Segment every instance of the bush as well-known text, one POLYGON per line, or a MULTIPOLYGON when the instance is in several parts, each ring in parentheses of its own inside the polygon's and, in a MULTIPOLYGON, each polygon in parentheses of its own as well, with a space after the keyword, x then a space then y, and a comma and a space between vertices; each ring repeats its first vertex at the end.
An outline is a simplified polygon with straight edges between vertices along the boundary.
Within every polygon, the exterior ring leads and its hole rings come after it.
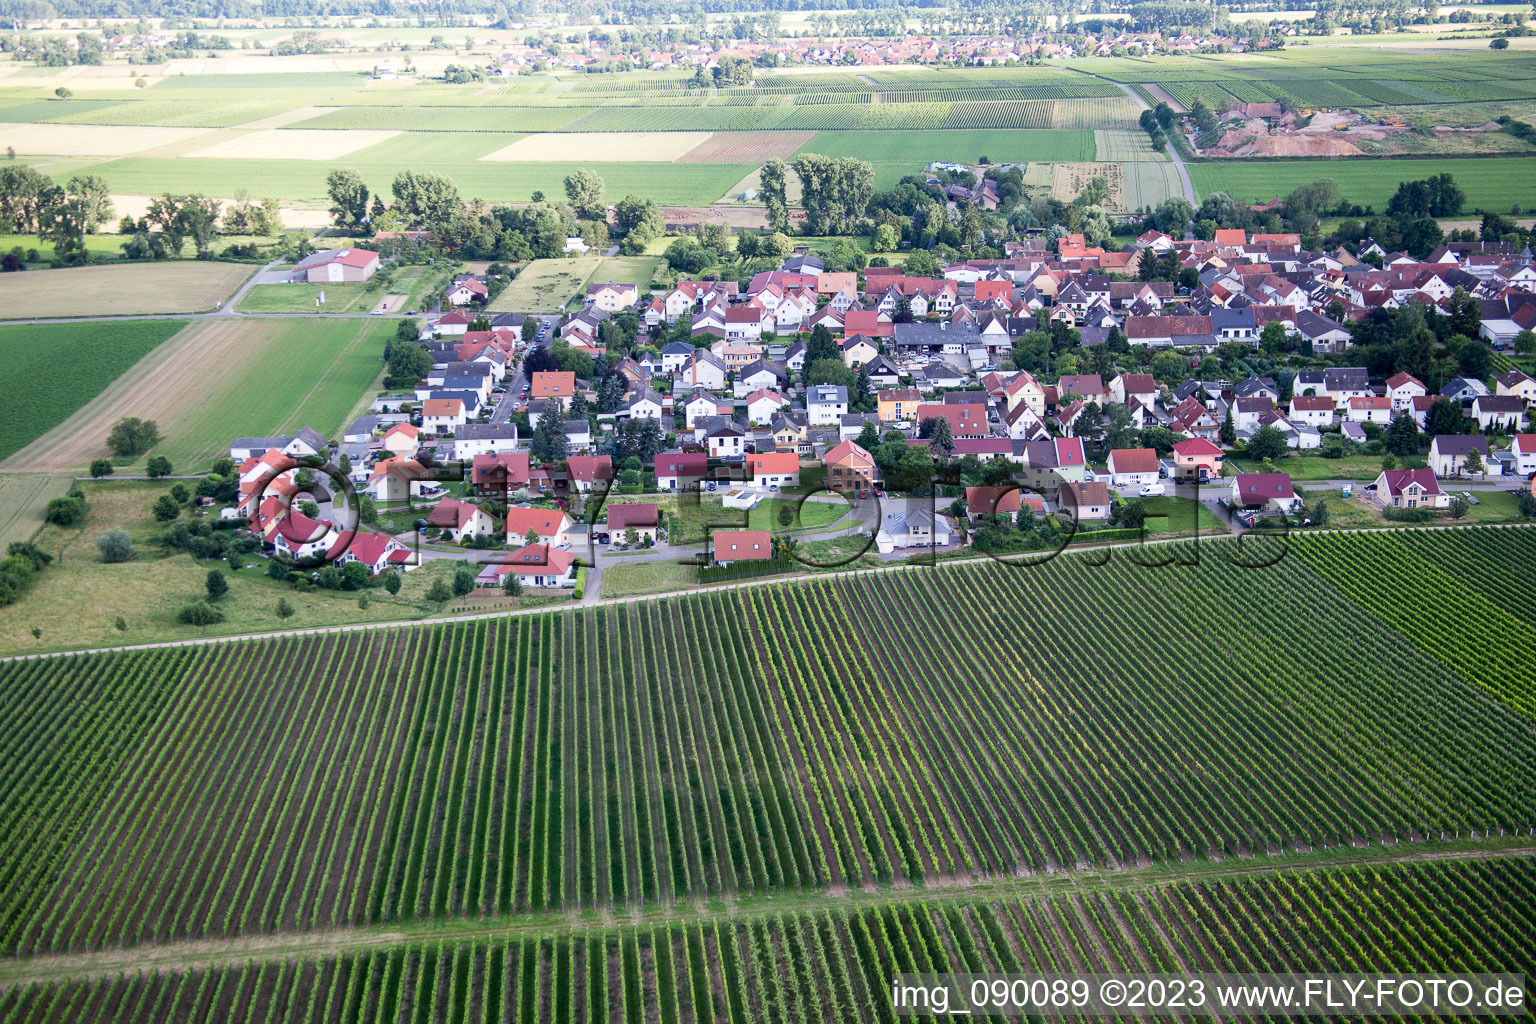
POLYGON ((184 606, 177 615, 180 622, 201 627, 222 622, 225 618, 223 612, 211 606, 205 601, 195 601, 184 606))
POLYGON ((93 478, 99 478, 112 475, 115 470, 112 461, 106 458, 99 458, 91 461, 89 470, 90 474, 93 478))
POLYGON ((153 505, 152 512, 156 520, 162 522, 171 522, 179 517, 181 509, 179 503, 168 493, 160 496, 153 505))
POLYGON ((168 458, 161 456, 154 456, 146 461, 146 473, 152 479, 158 479, 170 475, 172 471, 172 465, 168 458))
POLYGON ((285 598, 280 598, 275 608, 275 612, 281 620, 285 620, 295 614, 295 610, 289 601, 285 598))
POLYGON ((218 602, 229 590, 227 579, 222 571, 218 569, 213 569, 208 572, 205 582, 205 587, 210 601, 218 602))
POLYGON ((52 499, 46 507, 45 518, 48 523, 65 527, 77 525, 84 519, 86 508, 83 499, 73 496, 66 496, 52 499))
POLYGON ((584 596, 587 577, 587 567, 581 566, 577 570, 575 586, 573 592, 573 600, 580 601, 584 596))
POLYGON ((116 528, 102 533, 96 541, 102 563, 118 563, 127 561, 133 557, 133 549, 130 535, 124 529, 116 528))
POLYGON ((450 601, 454 595, 452 590, 446 581, 439 579, 433 582, 426 595, 426 600, 440 604, 450 601))
POLYGON ((122 418, 114 424, 106 442, 116 456, 123 458, 137 457, 147 451, 161 439, 156 421, 147 421, 134 417, 122 418))
POLYGON ((399 573, 391 571, 384 576, 383 583, 384 588, 390 595, 394 595, 398 594, 402 582, 399 573))
POLYGON ((1402 509, 1388 509, 1384 511, 1383 518, 1388 521, 1411 523, 1424 523, 1432 520, 1435 516, 1430 510, 1421 508, 1404 508, 1402 509))
POLYGON ((452 593, 457 596, 464 596, 472 592, 475 586, 478 571, 473 564, 461 564, 455 567, 452 584, 452 593))

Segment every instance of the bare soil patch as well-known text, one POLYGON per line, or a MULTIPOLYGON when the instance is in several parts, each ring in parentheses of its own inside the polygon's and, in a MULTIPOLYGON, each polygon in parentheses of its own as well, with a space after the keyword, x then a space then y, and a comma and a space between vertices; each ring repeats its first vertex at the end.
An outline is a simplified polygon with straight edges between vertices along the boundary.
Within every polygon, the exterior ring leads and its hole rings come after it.
MULTIPOLYGON (((168 261, 33 271, 0 276, 0 319, 62 318, 84 316, 144 315, 206 312, 213 310, 255 271, 251 265, 205 261, 168 261)), ((82 325, 82 340, 88 342, 90 327, 82 325)))
POLYGON ((1160 85, 1152 83, 1139 83, 1141 88, 1155 99, 1166 103, 1177 113, 1187 113, 1187 108, 1173 97, 1160 85))
POLYGON ((787 159, 808 143, 816 133, 811 131, 763 131, 759 132, 718 132, 675 159, 675 163, 761 163, 773 158, 787 159))

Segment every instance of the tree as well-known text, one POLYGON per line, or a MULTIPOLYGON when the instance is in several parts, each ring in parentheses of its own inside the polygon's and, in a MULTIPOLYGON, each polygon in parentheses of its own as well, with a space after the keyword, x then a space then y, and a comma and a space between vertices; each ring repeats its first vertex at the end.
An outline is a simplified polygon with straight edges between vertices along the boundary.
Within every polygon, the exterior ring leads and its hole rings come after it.
POLYGON ((386 387, 401 387, 413 384, 422 379, 430 372, 433 366, 433 358, 424 347, 413 342, 404 344, 397 343, 390 347, 387 365, 388 369, 386 387))
POLYGON ((385 574, 383 581, 384 590, 392 596, 398 594, 402 582, 399 573, 391 571, 385 574))
POLYGON ((167 493, 159 496, 152 507, 152 514, 157 521, 167 523, 177 519, 181 511, 180 506, 171 495, 167 493))
POLYGON ((46 507, 45 514, 45 521, 52 524, 67 527, 79 524, 85 517, 86 507, 82 498, 72 495, 51 499, 46 507))
POLYGON ((1461 519, 1465 517, 1469 510, 1469 502, 1465 497, 1459 496, 1454 496, 1449 501, 1447 507, 1448 516, 1452 519, 1461 519))
POLYGON ((279 598, 275 610, 276 615, 282 620, 286 620, 295 614, 295 610, 291 603, 285 598, 279 598))
POLYGON ((520 596, 523 592, 523 585, 519 573, 509 571, 503 574, 501 584, 503 592, 506 596, 513 597, 520 596))
POLYGON ((396 201, 395 209, 407 226, 433 228, 445 225, 461 210, 462 204, 457 188, 450 179, 437 174, 402 171, 394 179, 391 188, 396 201))
POLYGON ((1441 397, 1433 402, 1426 414, 1424 433, 1431 437, 1448 434, 1452 435, 1462 433, 1464 429, 1464 418, 1460 403, 1453 399, 1441 397))
POLYGON ((1411 414, 1404 412, 1394 417, 1384 435, 1383 440, 1386 450, 1396 455, 1405 456, 1416 454, 1419 448, 1419 432, 1417 424, 1411 414))
POLYGON ((1219 439, 1224 446, 1230 447, 1235 444, 1236 436, 1231 403, 1229 404, 1219 431, 1219 439))
POLYGON ((1289 445, 1284 433, 1272 425, 1265 425, 1258 428, 1247 441, 1246 450, 1250 458, 1261 461, 1277 459, 1289 454, 1289 445))
POLYGON ((1483 458, 1478 450, 1474 448, 1467 453, 1464 464, 1465 470, 1469 476, 1475 474, 1480 474, 1484 472, 1485 466, 1483 458))
POLYGON ((624 240, 637 253, 643 250, 646 243, 664 232, 665 226, 654 201, 629 194, 615 204, 614 216, 617 229, 624 235, 624 240))
POLYGON ((453 591, 447 581, 438 577, 427 591, 426 600, 438 604, 442 604, 452 599, 454 595, 453 591))
POLYGON ((214 624, 224 621, 225 617, 224 613, 204 601, 195 601, 184 606, 177 615, 180 622, 200 627, 214 624))
POLYGON ((133 555, 132 539, 126 530, 115 528, 101 534, 96 541, 101 561, 105 563, 116 563, 128 561, 133 555))
POLYGON ((135 417, 127 417, 119 420, 113 425, 107 439, 107 444, 114 454, 121 458, 137 457, 150 449, 161 439, 156 422, 135 417))
POLYGON ((452 582, 452 593, 457 596, 465 596, 474 590, 477 572, 473 564, 461 563, 455 567, 452 582))
POLYGON ((1536 332, 1526 329, 1518 333, 1513 340, 1514 349, 1517 355, 1525 356, 1536 354, 1536 332))
POLYGON ((579 217, 591 219, 606 219, 606 207, 603 200, 605 183, 599 175, 587 169, 583 168, 575 171, 564 179, 564 187, 569 202, 579 217))
POLYGON ((1522 490, 1517 500, 1517 510, 1520 515, 1526 517, 1536 517, 1536 495, 1534 495, 1528 490, 1522 490))
POLYGON ((89 470, 90 474, 93 478, 99 478, 111 475, 115 472, 114 467, 110 459, 104 458, 99 458, 91 461, 89 470))
POLYGON ((566 457, 568 441, 564 431, 564 425, 559 413, 547 412, 541 415, 530 440, 530 453, 537 462, 557 462, 566 457))
POLYGON ((892 224, 881 224, 875 228, 871 241, 871 249, 876 252, 894 252, 900 244, 900 231, 892 224))
POLYGON ((1496 36, 1489 42, 1489 48, 1493 50, 1506 50, 1509 46, 1509 39, 1503 36, 1496 36))
POLYGON ((119 632, 126 632, 128 623, 124 617, 120 615, 115 618, 114 625, 119 632))
POLYGON ((1133 499, 1128 501, 1120 502, 1113 507, 1112 524, 1121 528, 1138 530, 1143 527, 1147 515, 1145 503, 1139 499, 1133 499))
POLYGON ((146 473, 152 479, 158 479, 170 475, 173 467, 169 459, 163 456, 153 456, 146 461, 146 473))
POLYGON ((212 569, 206 574, 205 587, 209 601, 217 602, 228 592, 229 586, 225 575, 221 569, 212 569))
POLYGON ((347 228, 361 224, 368 218, 370 190, 356 170, 338 168, 330 171, 326 177, 327 191, 332 203, 329 211, 338 227, 347 228))
POLYGON ((931 422, 932 428, 928 438, 930 450, 939 452, 942 460, 947 459, 954 449, 954 441, 950 424, 944 416, 925 421, 925 426, 931 422))
POLYGON ((759 190, 766 208, 766 219, 772 229, 782 231, 788 227, 787 183, 787 166, 782 159, 776 157, 765 162, 759 173, 759 190))

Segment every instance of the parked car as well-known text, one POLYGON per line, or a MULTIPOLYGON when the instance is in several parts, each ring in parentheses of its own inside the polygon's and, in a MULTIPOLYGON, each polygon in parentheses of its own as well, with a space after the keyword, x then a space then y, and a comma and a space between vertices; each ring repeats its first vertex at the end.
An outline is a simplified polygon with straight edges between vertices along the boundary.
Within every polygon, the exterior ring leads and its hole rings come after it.
POLYGON ((1140 496, 1144 497, 1153 496, 1161 496, 1166 494, 1166 485, 1160 482, 1144 485, 1140 490, 1140 496))

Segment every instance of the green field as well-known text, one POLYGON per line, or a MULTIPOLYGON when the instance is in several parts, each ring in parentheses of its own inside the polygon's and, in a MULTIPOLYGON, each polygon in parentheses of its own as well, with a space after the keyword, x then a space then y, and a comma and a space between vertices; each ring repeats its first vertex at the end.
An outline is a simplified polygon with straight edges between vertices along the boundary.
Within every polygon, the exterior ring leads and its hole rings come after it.
POLYGON ((371 305, 383 296, 383 292, 364 283, 330 283, 323 285, 297 283, 263 284, 253 286, 239 304, 238 311, 248 313, 333 313, 366 312, 371 305), (325 298, 323 306, 317 303, 322 292, 325 298))
POLYGON ((244 321, 231 328, 212 323, 205 330, 238 330, 257 358, 245 360, 237 372, 218 375, 202 401, 161 426, 166 439, 154 452, 171 458, 175 466, 194 469, 227 452, 230 439, 239 436, 269 436, 291 433, 307 425, 330 437, 340 428, 381 371, 384 342, 395 332, 394 320, 276 320, 244 321))
POLYGON ((587 257, 535 260, 523 267, 517 276, 488 308, 494 312, 551 312, 563 308, 571 299, 583 294, 588 281, 606 261, 599 257, 587 257))
POLYGON ((591 284, 613 283, 622 284, 636 284, 643 293, 649 288, 657 272, 665 262, 661 258, 653 256, 605 258, 591 274, 591 284))
POLYGON ((81 408, 138 361, 189 323, 184 320, 144 320, 93 324, 0 325, 0 379, 6 383, 6 418, 0 429, 0 461, 9 456, 58 425, 81 408), (89 358, 82 358, 82 352, 89 350, 89 358))
POLYGON ((1421 179, 1438 173, 1451 173, 1466 196, 1466 210, 1480 208, 1506 213, 1514 203, 1527 210, 1536 204, 1536 177, 1530 173, 1536 162, 1527 157, 1501 157, 1470 159, 1449 157, 1436 159, 1264 160, 1225 160, 1190 163, 1187 168, 1199 197, 1221 190, 1240 200, 1265 201, 1278 196, 1282 198, 1298 185, 1325 178, 1337 180, 1344 200, 1382 210, 1400 182, 1421 179))
POLYGON ((890 132, 870 131, 819 131, 798 151, 834 157, 851 156, 874 164, 877 188, 890 188, 904 176, 922 173, 931 161, 978 163, 984 156, 994 163, 1094 160, 1094 136, 1092 131, 1042 129, 1001 131, 961 130, 890 132))

